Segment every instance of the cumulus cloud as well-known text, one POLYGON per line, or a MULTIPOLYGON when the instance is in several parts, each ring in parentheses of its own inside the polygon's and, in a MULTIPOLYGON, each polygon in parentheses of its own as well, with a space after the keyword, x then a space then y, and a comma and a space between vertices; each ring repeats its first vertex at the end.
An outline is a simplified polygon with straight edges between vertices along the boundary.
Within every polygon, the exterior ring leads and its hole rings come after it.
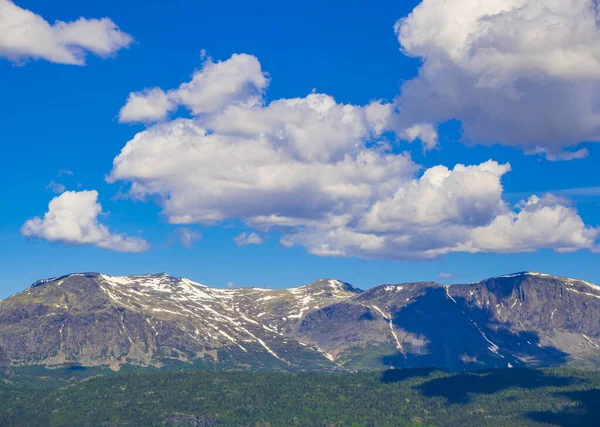
MULTIPOLYGON (((281 99, 266 103, 264 98, 239 103, 240 97, 232 95, 213 109, 190 109, 192 116, 152 125, 129 141, 114 160, 109 182, 123 181, 131 184, 129 195, 134 198, 158 200, 168 220, 176 224, 212 224, 229 219, 239 219, 257 232, 278 231, 285 246, 302 246, 316 255, 401 259, 429 259, 453 252, 498 252, 531 251, 541 248, 564 250, 594 249, 600 231, 585 225, 576 211, 564 200, 550 196, 526 200, 511 206, 503 198, 502 178, 510 171, 510 164, 500 164, 492 160, 476 165, 435 166, 424 170, 406 154, 393 149, 382 137, 393 121, 394 107, 378 100, 362 106, 339 103, 327 94, 312 93, 302 98, 281 99)), ((437 142, 435 128, 417 120, 417 127, 410 128, 409 139, 420 139, 433 148, 437 142)), ((211 81, 217 89, 202 88, 210 93, 222 91, 225 85, 218 79, 211 81)), ((250 233, 239 240, 246 242, 250 233)))
POLYGON ((179 106, 184 106, 189 109, 195 114, 214 113, 230 105, 253 106, 262 103, 262 94, 268 84, 269 80, 266 74, 262 72, 260 63, 255 56, 245 54, 234 55, 226 61, 213 62, 211 58, 207 59, 200 70, 194 73, 191 81, 183 83, 176 89, 166 92, 159 88, 147 89, 141 92, 131 93, 125 106, 121 109, 119 117, 121 122, 150 122, 164 119, 179 106))
POLYGON ((37 59, 43 59, 51 62, 65 64, 84 65, 86 53, 92 53, 101 57, 107 57, 130 45, 133 40, 131 36, 121 31, 113 21, 108 18, 96 19, 80 18, 73 22, 57 21, 53 26, 40 16, 28 10, 21 8, 8 0, 0 0, 0 56, 15 62, 23 61, 30 58, 37 59))
POLYGON ((562 252, 571 252, 580 247, 593 246, 589 244, 593 242, 599 237, 600 229, 587 228, 574 209, 553 195, 547 195, 541 198, 533 196, 519 203, 517 210, 495 217, 488 225, 476 228, 472 233, 471 241, 466 244, 470 246, 467 250, 475 252, 482 251, 516 252, 531 251, 541 247, 552 248, 562 252))
POLYGON ((177 106, 164 91, 159 88, 154 88, 130 94, 126 104, 120 111, 119 120, 122 122, 152 122, 165 119, 169 113, 175 110, 177 106))
MULTIPOLYGON (((461 121, 465 141, 487 144, 499 143, 523 148, 527 153, 542 153, 552 160, 566 160, 584 157, 588 151, 578 150, 563 154, 563 150, 586 141, 598 141, 600 137, 600 114, 596 102, 600 94, 600 42, 599 13, 595 0, 423 0, 408 16, 398 21, 395 28, 403 53, 423 60, 417 77, 404 83, 396 103, 399 111, 395 125, 398 133, 427 122, 431 126, 454 119, 461 121)), ((425 138, 424 143, 428 147, 433 144, 425 138)))
POLYGON ((534 197, 520 203, 512 210, 494 217, 490 224, 475 227, 467 225, 452 224, 445 226, 405 228, 394 232, 372 232, 347 225, 333 227, 327 224, 317 224, 295 233, 284 236, 283 243, 288 246, 300 245, 306 247, 313 254, 325 256, 353 256, 371 258, 381 257, 393 259, 433 259, 452 252, 483 253, 506 253, 531 252, 545 248, 563 252, 569 252, 585 249, 597 251, 599 247, 597 242, 600 235, 600 229, 586 226, 575 210, 552 196, 540 198, 534 197))
POLYGON ((372 231, 397 231, 412 226, 421 226, 425 227, 451 225, 464 225, 475 226, 487 224, 496 216, 507 211, 507 206, 501 197, 502 189, 500 178, 511 169, 509 164, 500 165, 492 160, 475 166, 456 165, 453 171, 444 166, 436 166, 426 170, 421 177, 401 185, 391 197, 374 203, 361 222, 361 228, 372 231))
POLYGON ((130 237, 123 234, 111 233, 107 227, 98 222, 98 216, 102 214, 102 208, 98 200, 98 193, 94 191, 67 191, 51 200, 47 211, 43 217, 35 217, 26 221, 20 230, 24 236, 39 238, 53 242, 60 242, 75 245, 82 245, 87 244, 102 248, 125 252, 139 252, 147 250, 149 246, 145 240, 135 237, 130 237))
POLYGON ((255 245, 259 245, 263 243, 263 240, 261 236, 254 232, 249 233, 243 232, 234 238, 234 242, 235 242, 237 246, 255 245))
POLYGON ((212 131, 222 134, 245 139, 260 137, 270 140, 272 145, 281 147, 300 160, 310 162, 341 160, 358 146, 363 146, 365 141, 377 136, 385 129, 389 106, 380 102, 375 101, 366 106, 357 106, 337 103, 333 97, 325 94, 312 93, 303 98, 282 99, 271 102, 268 106, 254 108, 231 106, 221 113, 199 118, 199 122, 212 131))
MULTIPOLYGON (((158 125, 139 133, 124 148, 115 161, 108 181, 128 181, 132 183, 130 194, 138 199, 154 193, 161 196, 165 213, 171 222, 180 224, 199 223, 211 223, 234 217, 265 225, 284 225, 295 224, 322 217, 333 210, 349 211, 360 208, 356 201, 362 200, 364 204, 387 188, 392 188, 417 169, 408 155, 394 155, 357 147, 342 156, 338 151, 336 160, 322 161, 310 160, 313 155, 297 150, 298 140, 277 139, 278 129, 272 129, 273 139, 264 133, 248 136, 222 134, 207 130, 194 120, 179 119, 172 122, 158 125)), ((302 141, 322 148, 314 151, 318 158, 331 158, 332 153, 326 150, 329 141, 318 139, 302 141)), ((359 145, 359 140, 353 140, 348 146, 359 145)))
POLYGON ((424 150, 430 150, 436 148, 438 145, 438 138, 439 138, 437 130, 432 124, 428 123, 416 123, 409 127, 399 134, 407 140, 407 141, 412 142, 416 140, 420 140, 423 146, 424 150))

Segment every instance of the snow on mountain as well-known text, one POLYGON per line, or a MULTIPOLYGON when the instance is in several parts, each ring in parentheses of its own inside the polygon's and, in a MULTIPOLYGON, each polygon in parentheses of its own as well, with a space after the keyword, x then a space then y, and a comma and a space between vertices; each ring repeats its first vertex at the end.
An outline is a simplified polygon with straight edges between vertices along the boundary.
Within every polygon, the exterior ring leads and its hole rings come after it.
POLYGON ((600 287, 584 281, 531 272, 522 272, 488 279, 472 284, 446 286, 430 282, 389 284, 362 291, 345 282, 326 278, 292 289, 214 288, 187 279, 161 274, 116 276, 94 273, 80 273, 40 280, 27 289, 0 302, 0 346, 13 364, 59 364, 109 365, 117 369, 126 363, 161 366, 177 361, 216 367, 243 369, 359 369, 392 366, 435 366, 450 369, 470 369, 499 366, 541 366, 584 363, 600 359, 600 287))

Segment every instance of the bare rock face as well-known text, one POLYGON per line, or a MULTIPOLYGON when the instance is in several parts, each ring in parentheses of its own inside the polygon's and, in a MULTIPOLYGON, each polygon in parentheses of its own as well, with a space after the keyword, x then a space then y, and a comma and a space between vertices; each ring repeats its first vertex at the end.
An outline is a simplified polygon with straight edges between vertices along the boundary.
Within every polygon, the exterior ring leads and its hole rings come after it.
POLYGON ((318 342, 319 346, 349 368, 360 369, 386 366, 401 367, 430 366, 456 370, 490 368, 555 366, 564 364, 598 366, 600 359, 600 287, 579 280, 526 272, 486 280, 472 284, 445 286, 433 283, 414 283, 379 286, 350 299, 307 314, 297 331, 299 337, 309 342, 318 342))
POLYGON ((547 366, 567 364, 597 366, 600 362, 600 287, 578 280, 525 272, 485 280, 474 284, 446 286, 429 282, 383 285, 364 292, 346 283, 328 278, 296 288, 279 290, 249 288, 217 289, 165 274, 118 277, 93 273, 75 274, 38 281, 26 290, 0 302, 0 372, 10 372, 10 365, 58 365, 74 363, 90 366, 110 366, 116 370, 126 364, 153 366, 184 362, 211 368, 306 370, 368 369, 390 367, 416 367, 429 366, 455 370, 519 366, 547 366))
POLYGON ((600 287, 581 280, 552 276, 540 273, 524 272, 489 279, 472 285, 462 285, 450 287, 450 292, 458 302, 469 306, 472 312, 481 313, 481 322, 488 326, 490 337, 496 339, 500 348, 523 359, 530 365, 541 365, 569 363, 574 364, 594 363, 600 352, 600 287))

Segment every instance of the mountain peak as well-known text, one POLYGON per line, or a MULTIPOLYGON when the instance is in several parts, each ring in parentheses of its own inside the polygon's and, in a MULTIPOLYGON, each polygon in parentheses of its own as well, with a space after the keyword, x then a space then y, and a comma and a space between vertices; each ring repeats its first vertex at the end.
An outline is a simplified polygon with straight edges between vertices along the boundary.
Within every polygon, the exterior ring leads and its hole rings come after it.
POLYGON ((483 281, 498 279, 504 279, 522 277, 532 277, 548 279, 560 281, 564 282, 569 284, 576 283, 582 284, 596 289, 600 289, 600 286, 594 284, 580 279, 552 275, 544 273, 529 271, 520 272, 498 276, 488 279, 484 279, 483 281))
POLYGON ((321 278, 311 283, 295 288, 290 289, 290 291, 295 292, 302 290, 312 292, 316 291, 336 293, 343 292, 355 293, 357 294, 363 291, 348 283, 334 279, 328 278, 321 278))
POLYGON ((64 275, 48 278, 38 280, 32 284, 31 284, 30 288, 34 288, 50 283, 55 282, 72 277, 78 276, 89 277, 97 277, 101 275, 99 273, 91 272, 84 273, 72 273, 64 275))
POLYGON ((208 288, 208 286, 198 283, 186 278, 180 278, 171 276, 165 273, 159 273, 157 274, 121 276, 112 276, 100 274, 100 277, 111 286, 142 286, 151 290, 152 289, 163 292, 178 286, 190 286, 204 288, 208 288))
POLYGON ((559 277, 557 276, 553 276, 548 274, 530 271, 520 271, 522 272, 518 272, 499 276, 493 277, 493 279, 502 278, 508 278, 524 276, 528 276, 549 277, 559 277))

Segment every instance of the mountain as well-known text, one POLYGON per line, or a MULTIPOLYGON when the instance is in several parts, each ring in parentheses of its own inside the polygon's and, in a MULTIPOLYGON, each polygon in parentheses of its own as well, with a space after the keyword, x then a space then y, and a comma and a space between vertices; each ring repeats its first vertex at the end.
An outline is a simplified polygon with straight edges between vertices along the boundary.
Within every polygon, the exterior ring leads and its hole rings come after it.
POLYGON ((55 366, 73 363, 89 366, 109 366, 116 370, 126 364, 157 367, 178 363, 191 363, 198 367, 228 369, 323 370, 357 370, 390 367, 434 367, 456 370, 490 368, 553 366, 557 365, 600 366, 600 287, 580 280, 523 271, 470 284, 445 285, 429 282, 382 285, 364 292, 347 283, 331 279, 323 279, 297 288, 278 290, 250 288, 218 289, 164 274, 119 277, 93 273, 74 274, 38 281, 29 288, 0 302, 0 347, 14 366, 31 365, 55 366))
POLYGON ((360 368, 366 366, 373 368, 383 365, 398 367, 413 367, 432 366, 455 370, 489 368, 553 366, 567 364, 582 366, 600 366, 600 287, 580 280, 529 272, 524 272, 488 279, 477 283, 447 286, 429 282, 379 286, 350 299, 307 314, 298 329, 300 336, 309 342, 318 342, 322 349, 335 357, 337 361, 347 367, 360 368))
POLYGON ((0 302, 0 342, 15 365, 79 363, 85 365, 107 365, 116 368, 124 364, 153 365, 158 366, 174 361, 195 362, 211 366, 287 369, 327 369, 335 366, 320 349, 288 338, 290 332, 306 313, 355 295, 359 291, 347 284, 333 280, 322 280, 299 288, 284 290, 248 289, 214 289, 185 279, 172 277, 165 274, 122 277, 116 277, 93 273, 70 275, 36 282, 29 289, 0 302))

